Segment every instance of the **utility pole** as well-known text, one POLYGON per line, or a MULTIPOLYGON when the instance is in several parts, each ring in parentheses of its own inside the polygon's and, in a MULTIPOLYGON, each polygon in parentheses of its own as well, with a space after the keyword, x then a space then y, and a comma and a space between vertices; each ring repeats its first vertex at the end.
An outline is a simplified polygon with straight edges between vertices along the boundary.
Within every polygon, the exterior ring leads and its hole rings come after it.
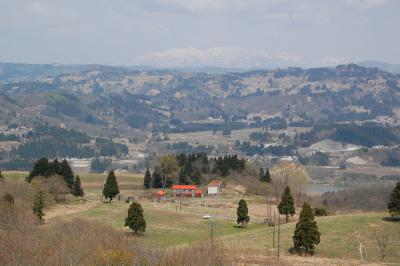
POLYGON ((279 213, 278 224, 278 242, 277 257, 279 261, 280 253, 280 215, 279 213))
POLYGON ((275 224, 275 211, 274 211, 273 226, 273 247, 275 250, 275 230, 276 232, 275 226, 276 222, 275 224))
POLYGON ((104 184, 102 183, 104 182, 102 178, 101 189, 101 203, 103 203, 104 202, 103 197, 104 184))

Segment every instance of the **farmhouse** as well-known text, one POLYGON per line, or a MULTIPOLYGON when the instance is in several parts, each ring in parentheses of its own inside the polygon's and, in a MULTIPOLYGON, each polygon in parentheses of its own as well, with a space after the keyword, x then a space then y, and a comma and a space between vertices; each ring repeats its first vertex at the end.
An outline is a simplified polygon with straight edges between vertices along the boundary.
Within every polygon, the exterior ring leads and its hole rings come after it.
POLYGON ((203 192, 200 188, 199 190, 196 185, 173 185, 172 188, 174 197, 193 197, 191 198, 198 197, 203 197, 203 192))
POLYGON ((220 180, 216 179, 211 179, 208 185, 207 194, 210 195, 219 195, 221 189, 222 183, 220 180))

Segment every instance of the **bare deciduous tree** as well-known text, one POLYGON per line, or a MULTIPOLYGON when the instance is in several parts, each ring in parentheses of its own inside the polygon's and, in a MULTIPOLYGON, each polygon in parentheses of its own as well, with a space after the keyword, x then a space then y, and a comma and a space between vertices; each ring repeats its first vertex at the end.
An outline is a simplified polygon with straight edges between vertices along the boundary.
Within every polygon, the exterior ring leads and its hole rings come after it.
POLYGON ((355 231, 355 237, 357 241, 358 247, 357 245, 357 249, 360 254, 361 260, 364 261, 365 261, 365 259, 366 255, 367 255, 365 246, 362 242, 360 231, 355 231))
POLYGON ((389 239, 389 235, 385 229, 381 230, 383 231, 375 231, 374 236, 377 242, 379 248, 380 254, 380 259, 382 263, 386 255, 386 249, 388 245, 389 239))

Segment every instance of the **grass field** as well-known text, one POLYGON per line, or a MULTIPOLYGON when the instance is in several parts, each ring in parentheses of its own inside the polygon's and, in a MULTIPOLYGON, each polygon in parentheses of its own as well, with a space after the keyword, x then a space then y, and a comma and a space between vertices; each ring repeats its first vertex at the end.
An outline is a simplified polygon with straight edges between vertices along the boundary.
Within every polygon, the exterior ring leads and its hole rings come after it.
MULTIPOLYGON (((207 240, 209 236, 209 220, 203 220, 202 215, 210 212, 215 223, 215 236, 229 251, 245 250, 248 256, 263 254, 273 254, 272 243, 273 228, 262 224, 262 218, 267 216, 264 198, 255 196, 246 196, 251 222, 246 228, 237 228, 235 221, 237 203, 242 196, 226 189, 222 197, 187 200, 180 211, 178 207, 178 203, 171 200, 160 203, 153 202, 144 197, 144 191, 140 189, 128 189, 121 192, 134 195, 143 206, 147 227, 145 235, 142 239, 147 242, 155 242, 163 246, 171 247, 184 246, 190 243, 207 240)), ((387 231, 389 238, 389 242, 386 252, 385 263, 400 263, 400 224, 384 220, 386 213, 358 213, 358 214, 318 217, 317 221, 321 234, 321 242, 317 247, 315 256, 319 257, 349 259, 359 259, 359 254, 357 250, 358 243, 355 236, 356 231, 360 232, 362 244, 366 247, 368 262, 379 262, 379 250, 375 236, 375 232, 387 231)), ((119 231, 130 234, 128 228, 124 227, 124 222, 129 204, 121 202, 101 203, 101 181, 106 179, 106 175, 95 175, 90 174, 81 176, 83 186, 86 192, 86 202, 83 207, 75 203, 76 212, 59 211, 56 215, 51 212, 57 212, 57 208, 63 209, 61 206, 48 211, 50 218, 46 221, 50 224, 78 217, 86 219, 96 220, 109 225, 119 231)), ((289 255, 288 249, 293 245, 292 238, 295 226, 295 222, 281 225, 280 240, 281 252, 285 255, 289 255)), ((117 174, 117 179, 119 183, 127 188, 141 186, 144 174, 125 175, 117 174)), ((21 172, 3 172, 6 178, 21 180, 25 177, 27 173, 21 172)))

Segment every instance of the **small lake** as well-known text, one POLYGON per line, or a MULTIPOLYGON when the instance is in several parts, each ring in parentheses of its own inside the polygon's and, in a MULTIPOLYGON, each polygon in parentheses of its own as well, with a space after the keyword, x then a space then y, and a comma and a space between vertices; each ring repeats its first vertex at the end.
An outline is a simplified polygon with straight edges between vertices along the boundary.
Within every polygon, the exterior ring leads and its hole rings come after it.
POLYGON ((331 185, 317 184, 309 184, 306 188, 306 192, 312 194, 322 194, 326 192, 333 192, 341 190, 346 189, 345 187, 339 187, 331 185))

